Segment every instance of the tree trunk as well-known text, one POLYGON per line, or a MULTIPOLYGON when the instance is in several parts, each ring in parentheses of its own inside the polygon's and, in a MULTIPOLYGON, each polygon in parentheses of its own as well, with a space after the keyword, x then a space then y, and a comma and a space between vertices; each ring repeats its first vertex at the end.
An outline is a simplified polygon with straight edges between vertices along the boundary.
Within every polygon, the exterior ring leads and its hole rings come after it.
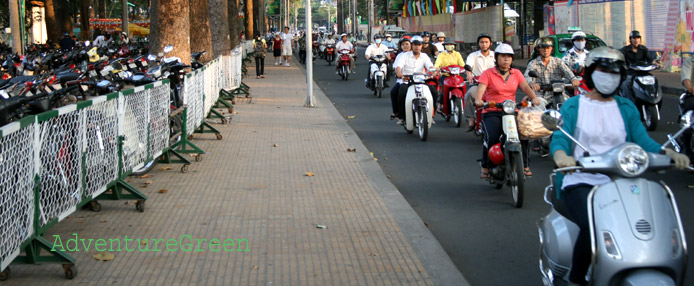
POLYGON ((208 4, 208 0, 190 0, 190 24, 191 46, 191 53, 203 51, 207 52, 200 58, 200 62, 208 62, 216 56, 214 53, 212 46, 212 40, 210 28, 210 21, 208 4))
POLYGON ((45 14, 46 20, 47 36, 49 41, 55 42, 59 41, 60 37, 54 7, 54 0, 45 0, 45 14))
POLYGON ((89 22, 89 12, 90 0, 80 0, 80 16, 81 14, 80 21, 81 26, 80 39, 81 41, 89 40, 91 35, 90 31, 89 22))
POLYGON ((212 48, 215 57, 227 54, 231 49, 230 45, 229 20, 227 0, 208 0, 209 20, 210 25, 211 43, 212 48))
POLYGON ((156 54, 163 52, 163 48, 171 43, 174 47, 173 51, 166 55, 169 57, 179 57, 183 63, 190 64, 190 45, 189 0, 153 0, 151 9, 152 13, 151 20, 151 28, 150 53, 156 54))
POLYGON ((337 3, 337 19, 338 31, 336 31, 336 35, 337 33, 341 33, 345 31, 344 26, 344 17, 343 13, 344 13, 343 4, 344 0, 338 0, 337 3))
POLYGON ((228 18, 229 32, 231 36, 230 41, 231 47, 234 48, 239 45, 240 41, 239 37, 241 29, 241 24, 238 18, 238 10, 239 0, 228 0, 228 18))
POLYGON ((54 0, 53 3, 56 21, 57 30, 59 36, 66 32, 72 35, 72 23, 70 15, 72 14, 71 11, 70 6, 67 0, 54 0))
POLYGON ((255 35, 254 30, 255 32, 254 25, 255 25, 254 21, 254 17, 253 0, 245 0, 245 9, 246 35, 246 39, 252 39, 255 35))
POLYGON ((98 18, 105 19, 106 17, 106 1, 104 0, 97 0, 98 2, 98 18))

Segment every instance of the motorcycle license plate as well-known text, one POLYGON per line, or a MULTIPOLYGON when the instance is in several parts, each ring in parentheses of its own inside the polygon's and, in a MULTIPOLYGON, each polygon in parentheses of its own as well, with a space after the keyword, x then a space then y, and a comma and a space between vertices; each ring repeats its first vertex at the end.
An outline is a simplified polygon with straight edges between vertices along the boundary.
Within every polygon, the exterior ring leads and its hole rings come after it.
POLYGON ((80 85, 81 90, 86 92, 88 89, 88 87, 84 85, 80 85))
POLYGON ((134 63, 130 63, 129 66, 131 69, 134 69, 138 66, 134 63))
POLYGON ((89 76, 91 77, 95 77, 97 76, 97 72, 93 70, 91 71, 89 71, 89 76))
POLYGON ((55 91, 56 90, 62 89, 61 85, 59 84, 54 84, 52 85, 55 91))
POLYGON ((144 67, 148 66, 148 63, 145 61, 143 61, 142 64, 144 67))
POLYGON ((504 132, 506 135, 508 140, 517 141, 519 140, 519 137, 515 119, 515 116, 511 115, 505 115, 502 117, 503 127, 504 132))
POLYGON ((108 75, 109 71, 107 70, 103 70, 99 73, 103 76, 104 76, 108 75))

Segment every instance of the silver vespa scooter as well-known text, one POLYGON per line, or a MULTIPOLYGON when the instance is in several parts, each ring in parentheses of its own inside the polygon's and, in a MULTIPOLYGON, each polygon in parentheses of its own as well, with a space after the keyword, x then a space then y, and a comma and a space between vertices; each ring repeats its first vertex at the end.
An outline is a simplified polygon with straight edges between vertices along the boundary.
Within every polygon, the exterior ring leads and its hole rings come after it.
MULTIPOLYGON (((545 189, 544 200, 552 207, 549 214, 537 221, 540 243, 540 256, 539 263, 544 285, 566 285, 571 268, 573 249, 580 228, 568 218, 568 213, 562 201, 556 198, 554 180, 557 172, 577 171, 601 173, 611 177, 613 182, 594 187, 588 197, 588 211, 590 230, 592 258, 587 279, 590 285, 683 285, 687 259, 687 249, 683 227, 673 193, 664 182, 653 182, 639 176, 647 170, 655 171, 670 169, 671 163, 669 156, 653 153, 649 153, 636 144, 624 143, 603 154, 595 155, 587 154, 577 161, 577 166, 555 169, 550 176, 550 185, 545 189)), ((587 149, 561 128, 563 121, 561 114, 555 110, 546 110, 542 117, 543 125, 548 129, 561 131, 583 150, 587 149)), ((675 137, 688 128, 692 128, 692 114, 683 119, 683 127, 675 137)))

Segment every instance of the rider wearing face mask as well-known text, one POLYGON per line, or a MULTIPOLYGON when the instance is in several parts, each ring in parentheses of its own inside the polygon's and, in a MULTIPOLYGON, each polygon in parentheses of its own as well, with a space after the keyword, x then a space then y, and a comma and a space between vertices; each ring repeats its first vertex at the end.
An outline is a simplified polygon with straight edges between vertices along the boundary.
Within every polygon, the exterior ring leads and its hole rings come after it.
POLYGON ((586 33, 579 31, 572 34, 571 40, 573 44, 573 47, 565 53, 562 59, 567 66, 576 74, 581 73, 585 65, 585 60, 589 53, 589 51, 585 49, 586 43, 586 33))
MULTIPOLYGON (((368 46, 365 52, 365 59, 370 62, 366 66, 367 70, 366 77, 365 81, 368 87, 373 86, 370 76, 371 62, 371 58, 377 55, 385 55, 388 49, 389 48, 382 44, 382 37, 379 33, 374 36, 374 43, 368 46)), ((387 82, 384 82, 385 86, 387 86, 387 82)))
MULTIPOLYGON (((445 67, 452 65, 457 65, 463 67, 466 65, 460 53, 455 50, 456 44, 454 40, 449 38, 445 40, 443 44, 444 48, 444 52, 440 53, 437 58, 434 64, 435 68, 439 69, 445 67)), ((440 94, 437 100, 439 104, 437 112, 441 112, 442 105, 443 95, 448 92, 444 87, 443 82, 447 75, 443 74, 439 78, 439 87, 443 87, 443 93, 440 94)))
MULTIPOLYGON (((661 145, 650 138, 641 122, 639 112, 632 102, 620 96, 614 96, 626 75, 624 56, 617 50, 610 47, 600 47, 593 50, 586 60, 585 77, 589 92, 569 99, 562 105, 561 110, 564 121, 563 129, 587 148, 590 154, 601 154, 625 142, 634 142, 648 152, 661 152, 661 145)), ((593 186, 609 183, 611 179, 607 175, 577 171, 564 175, 558 175, 556 182, 558 199, 563 200, 569 213, 569 218, 579 226, 580 230, 574 248, 571 273, 569 278, 572 285, 586 285, 585 277, 591 260, 591 243, 587 209, 587 197, 593 186)), ((557 167, 576 166, 576 159, 582 157, 583 151, 561 132, 557 131, 553 135, 550 147, 557 167)), ((670 149, 664 149, 664 153, 671 157, 679 169, 690 165, 687 157, 670 149)))
MULTIPOLYGON (((391 90, 390 94, 391 96, 392 112, 393 112, 390 118, 392 120, 397 118, 398 122, 398 125, 402 125, 402 119, 398 118, 399 108, 398 94, 400 86, 403 82, 402 78, 398 77, 396 80, 396 83, 391 90)), ((403 57, 403 55, 411 50, 411 44, 409 36, 403 36, 398 43, 398 54, 394 60, 393 67, 399 66, 399 62, 403 57)))

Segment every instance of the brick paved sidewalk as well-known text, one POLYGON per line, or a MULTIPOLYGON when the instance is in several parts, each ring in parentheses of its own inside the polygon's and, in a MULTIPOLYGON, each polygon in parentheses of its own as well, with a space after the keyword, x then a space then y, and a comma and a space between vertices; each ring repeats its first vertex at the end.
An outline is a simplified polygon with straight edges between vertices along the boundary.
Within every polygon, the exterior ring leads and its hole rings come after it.
MULTIPOLYGON (((115 256, 114 260, 103 262, 94 260, 95 249, 71 253, 77 260, 78 275, 73 281, 65 280, 60 265, 13 265, 11 278, 2 285, 78 284, 83 285, 467 285, 466 281, 414 211, 390 182, 353 131, 318 87, 314 86, 317 108, 302 108, 305 96, 305 76, 296 60, 291 67, 273 66, 271 59, 266 67, 266 79, 255 79, 255 70, 251 69, 245 83, 252 87, 253 103, 238 100, 234 117, 230 124, 216 126, 225 138, 221 141, 215 140, 212 134, 196 135, 195 143, 208 152, 202 162, 191 164, 189 173, 181 174, 177 165, 158 165, 148 178, 131 178, 131 183, 149 195, 145 213, 136 212, 132 203, 102 201, 102 212, 78 211, 54 227, 46 236, 51 241, 59 234, 64 244, 75 232, 80 239, 125 239, 150 239, 146 242, 130 241, 130 249, 137 247, 151 251, 110 251, 115 256), (235 245, 226 249, 245 250, 246 238, 248 251, 209 251, 214 247, 203 243, 200 251, 184 252, 190 246, 180 245, 177 252, 165 251, 166 247, 152 239, 178 239, 188 234, 183 243, 194 239, 234 239, 235 245), (356 152, 348 152, 347 148, 356 148, 356 152)), ((192 248, 199 248, 194 240, 192 248)))

